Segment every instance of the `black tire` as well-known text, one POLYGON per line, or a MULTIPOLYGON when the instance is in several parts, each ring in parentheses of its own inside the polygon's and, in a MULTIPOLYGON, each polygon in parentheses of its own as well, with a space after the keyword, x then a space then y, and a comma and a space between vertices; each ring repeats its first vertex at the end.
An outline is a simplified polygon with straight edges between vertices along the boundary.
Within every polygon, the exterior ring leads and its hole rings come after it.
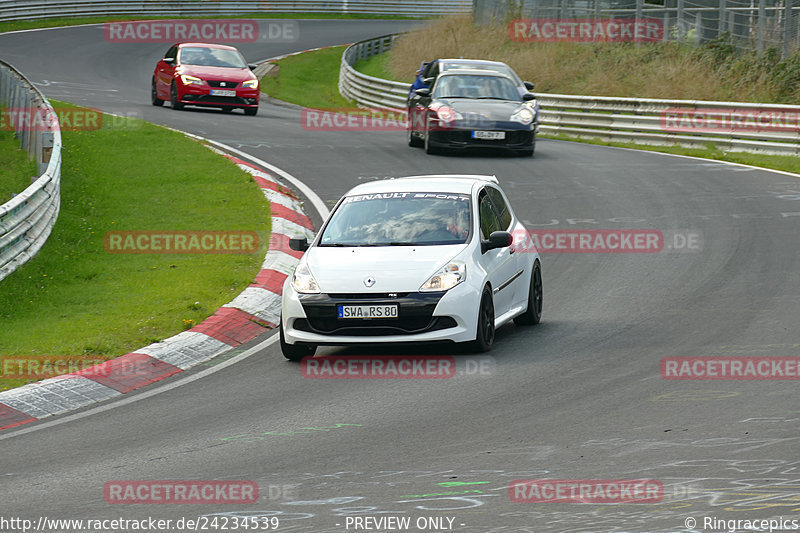
POLYGON ((425 135, 424 142, 424 149, 427 154, 431 155, 439 153, 439 149, 430 143, 430 131, 427 131, 425 135))
POLYGON ((283 327, 281 322, 278 327, 280 328, 279 337, 281 351, 285 358, 291 361, 300 361, 307 356, 313 356, 316 351, 316 346, 311 345, 289 344, 285 342, 283 327))
POLYGON ((247 108, 243 108, 244 114, 248 116, 254 116, 256 115, 258 111, 258 107, 249 107, 247 108))
POLYGON ((408 146, 416 148, 423 146, 423 141, 413 134, 415 133, 410 126, 407 129, 407 138, 408 146))
POLYGON ((541 271, 539 263, 535 262, 531 276, 528 299, 528 306, 524 313, 514 318, 515 325, 534 325, 539 323, 541 319, 543 304, 543 297, 541 271))
POLYGON ((472 343, 472 351, 480 353, 491 351, 495 336, 494 319, 495 321, 492 291, 487 286, 483 291, 478 311, 478 320, 476 334, 476 338, 472 343))
POLYGON ((170 100, 172 108, 176 110, 181 110, 184 108, 184 104, 178 101, 177 93, 177 89, 174 81, 171 86, 170 95, 171 96, 170 100))
POLYGON ((156 81, 154 77, 151 82, 151 101, 152 105, 158 107, 163 106, 165 100, 161 100, 158 96, 156 85, 156 81))

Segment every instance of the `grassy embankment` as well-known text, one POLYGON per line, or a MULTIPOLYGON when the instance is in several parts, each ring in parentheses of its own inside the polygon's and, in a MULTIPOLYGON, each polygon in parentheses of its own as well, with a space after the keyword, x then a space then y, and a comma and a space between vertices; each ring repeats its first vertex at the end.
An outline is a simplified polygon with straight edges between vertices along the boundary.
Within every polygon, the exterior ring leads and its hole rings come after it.
MULTIPOLYGON (((62 208, 54 230, 37 256, 0 283, 0 356, 50 356, 68 360, 110 359, 183 331, 212 314, 219 306, 230 301, 253 280, 262 262, 269 232, 269 206, 252 177, 199 143, 173 131, 132 119, 105 117, 102 128, 92 131, 63 130, 62 208), (258 252, 247 254, 109 254, 104 247, 104 234, 116 230, 155 230, 159 231, 206 230, 256 231, 259 237, 258 252)), ((0 379, 0 390, 22 385, 29 379, 0 379)))

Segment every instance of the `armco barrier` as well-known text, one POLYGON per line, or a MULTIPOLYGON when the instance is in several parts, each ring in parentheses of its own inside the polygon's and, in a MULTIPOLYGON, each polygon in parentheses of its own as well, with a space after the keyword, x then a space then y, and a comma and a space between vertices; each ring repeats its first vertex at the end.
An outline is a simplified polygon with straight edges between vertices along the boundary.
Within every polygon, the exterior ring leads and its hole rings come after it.
MULTIPOLYGON (((800 106, 690 100, 673 100, 569 95, 537 93, 540 109, 540 132, 548 134, 564 134, 572 137, 655 145, 680 145, 686 147, 702 148, 711 143, 721 150, 782 155, 800 155, 800 106)), ((342 95, 353 100, 361 107, 399 110, 404 111, 410 84, 376 78, 356 71, 354 62, 388 51, 397 35, 387 35, 355 43, 346 49, 342 57, 338 85, 342 95)))
POLYGON ((145 16, 168 17, 199 16, 228 16, 232 14, 259 13, 285 13, 289 12, 402 15, 422 17, 452 13, 472 13, 472 0, 313 0, 175 0, 171 1, 89 0, 0 0, 0 21, 81 16, 117 16, 140 17, 145 16))
POLYGON ((12 120, 21 145, 37 161, 39 176, 27 188, 0 207, 0 281, 35 255, 47 239, 58 215, 60 204, 61 154, 61 134, 55 112, 43 94, 23 75, 12 66, 0 60, 0 106, 16 110, 32 111, 37 110, 40 116, 51 116, 50 127, 44 131, 39 127, 33 128, 28 121, 12 120))

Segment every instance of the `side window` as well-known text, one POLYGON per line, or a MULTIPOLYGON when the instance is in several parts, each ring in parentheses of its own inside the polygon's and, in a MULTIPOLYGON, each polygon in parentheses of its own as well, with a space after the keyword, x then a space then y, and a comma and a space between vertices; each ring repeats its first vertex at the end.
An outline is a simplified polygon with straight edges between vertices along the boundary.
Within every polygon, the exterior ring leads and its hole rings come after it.
POLYGON ((480 192, 479 201, 479 211, 481 234, 481 238, 484 240, 488 239, 492 232, 501 230, 502 229, 496 215, 490 199, 485 190, 480 192))
POLYGON ((168 50, 163 57, 166 58, 171 58, 175 59, 176 58, 177 50, 177 46, 173 46, 168 49, 168 50))
POLYGON ((502 230, 508 230, 511 224, 512 220, 511 212, 500 191, 492 187, 486 187, 486 190, 493 203, 498 214, 499 222, 502 230))

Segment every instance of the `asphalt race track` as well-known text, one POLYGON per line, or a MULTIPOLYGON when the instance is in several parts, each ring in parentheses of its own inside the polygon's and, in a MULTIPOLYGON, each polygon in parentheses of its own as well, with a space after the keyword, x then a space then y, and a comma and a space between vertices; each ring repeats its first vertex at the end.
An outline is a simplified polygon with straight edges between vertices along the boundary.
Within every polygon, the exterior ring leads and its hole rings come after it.
MULTIPOLYGON (((129 399, 183 381, 191 372, 125 397, 125 403, 89 416, 29 424, 0 434, 0 516, 96 519, 258 516, 279 518, 281 532, 356 532, 354 517, 411 517, 411 531, 504 532, 659 532, 726 531, 706 520, 796 519, 800 529, 800 406, 797 380, 678 381, 661 379, 659 360, 675 356, 800 356, 800 182, 797 177, 707 161, 540 139, 534 159, 490 154, 428 156, 407 146, 403 132, 328 132, 303 129, 299 110, 263 103, 257 116, 150 106, 149 76, 168 44, 111 44, 98 26, 0 35, 0 56, 27 74, 49 97, 138 117, 220 141, 271 163, 307 183, 329 206, 354 184, 385 176, 454 172, 497 174, 518 215, 533 229, 655 229, 665 234, 664 249, 656 253, 543 253, 544 319, 537 327, 502 327, 490 359, 456 355, 459 374, 444 380, 304 379, 297 364, 284 361, 276 342, 218 372, 134 402, 129 399), (117 480, 252 480, 261 487, 258 503, 226 505, 111 505, 104 500, 104 484, 117 480), (659 480, 665 489, 659 503, 513 502, 507 489, 514 479, 659 480), (444 517, 440 526, 414 521, 427 517, 444 517), (682 247, 686 235, 696 240, 692 250, 682 247)), ((302 49, 343 43, 402 30, 409 21, 307 21, 301 21, 297 42, 238 45, 250 62, 302 49)), ((393 354, 450 354, 444 347, 397 348, 393 354)), ((326 348, 317 353, 374 354, 375 350, 326 348)))

